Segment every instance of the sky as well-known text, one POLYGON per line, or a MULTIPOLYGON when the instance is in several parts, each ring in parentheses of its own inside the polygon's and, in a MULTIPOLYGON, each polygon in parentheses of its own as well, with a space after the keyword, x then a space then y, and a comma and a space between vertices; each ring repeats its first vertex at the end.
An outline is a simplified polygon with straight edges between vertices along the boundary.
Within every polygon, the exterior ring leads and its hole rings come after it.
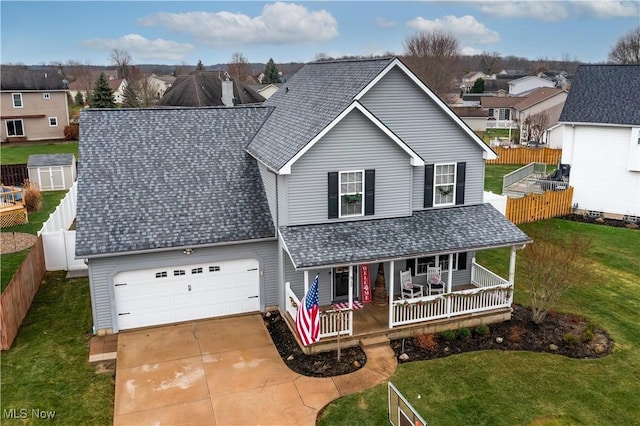
POLYGON ((233 52, 241 52, 249 62, 266 62, 272 57, 276 63, 309 62, 321 53, 328 56, 402 54, 406 38, 423 30, 445 29, 457 38, 464 54, 478 54, 484 51, 535 59, 561 60, 568 59, 589 63, 606 62, 608 54, 618 39, 640 24, 640 0, 556 1, 475 0, 471 1, 323 1, 267 2, 245 1, 12 1, 0 0, 0 60, 2 64, 18 63, 33 65, 73 60, 90 65, 109 65, 112 49, 126 50, 136 64, 195 65, 200 59, 205 66, 230 62, 233 52))

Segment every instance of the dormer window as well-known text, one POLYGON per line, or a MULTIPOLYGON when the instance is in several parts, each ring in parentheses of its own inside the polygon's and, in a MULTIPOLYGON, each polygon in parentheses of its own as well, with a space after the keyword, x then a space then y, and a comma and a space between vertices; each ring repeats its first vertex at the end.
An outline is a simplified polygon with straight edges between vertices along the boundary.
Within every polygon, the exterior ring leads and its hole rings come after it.
POLYGON ((350 171, 346 172, 340 172, 339 177, 340 180, 339 185, 340 190, 339 217, 352 216, 359 216, 363 215, 364 197, 363 198, 364 180, 364 171, 350 171))

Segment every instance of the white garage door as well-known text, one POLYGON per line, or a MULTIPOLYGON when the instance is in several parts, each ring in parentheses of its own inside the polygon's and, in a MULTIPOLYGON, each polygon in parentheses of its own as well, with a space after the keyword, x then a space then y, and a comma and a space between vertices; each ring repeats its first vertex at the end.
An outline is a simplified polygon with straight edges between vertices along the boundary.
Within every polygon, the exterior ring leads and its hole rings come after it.
POLYGON ((256 311, 260 310, 260 301, 258 260, 253 259, 239 260, 174 267, 159 268, 124 272, 117 274, 114 280, 114 288, 118 326, 120 330, 162 324, 256 311))

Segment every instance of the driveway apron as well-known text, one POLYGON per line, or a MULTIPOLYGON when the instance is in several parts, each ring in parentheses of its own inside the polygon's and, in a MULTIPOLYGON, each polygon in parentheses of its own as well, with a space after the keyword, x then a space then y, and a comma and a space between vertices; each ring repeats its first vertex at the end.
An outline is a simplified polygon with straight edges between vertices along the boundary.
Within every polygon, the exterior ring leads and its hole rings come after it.
POLYGON ((380 347, 367 350, 367 362, 364 368, 352 374, 330 378, 310 378, 294 372, 285 365, 272 342, 260 314, 192 322, 120 333, 118 340, 114 417, 114 425, 253 425, 314 425, 318 411, 327 404, 338 397, 382 383, 394 372, 397 364, 390 347, 380 347))

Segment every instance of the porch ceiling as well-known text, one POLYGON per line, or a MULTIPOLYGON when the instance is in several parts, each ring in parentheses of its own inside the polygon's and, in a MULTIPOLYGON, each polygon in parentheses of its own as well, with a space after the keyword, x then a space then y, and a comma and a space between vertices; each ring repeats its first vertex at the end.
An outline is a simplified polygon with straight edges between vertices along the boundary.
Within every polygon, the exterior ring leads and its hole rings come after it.
POLYGON ((526 244, 532 242, 529 237, 489 204, 481 204, 413 212, 412 216, 399 218, 355 221, 284 227, 280 227, 280 237, 296 269, 307 269, 316 267, 377 262, 387 260, 426 256, 436 254, 476 250, 526 244))

